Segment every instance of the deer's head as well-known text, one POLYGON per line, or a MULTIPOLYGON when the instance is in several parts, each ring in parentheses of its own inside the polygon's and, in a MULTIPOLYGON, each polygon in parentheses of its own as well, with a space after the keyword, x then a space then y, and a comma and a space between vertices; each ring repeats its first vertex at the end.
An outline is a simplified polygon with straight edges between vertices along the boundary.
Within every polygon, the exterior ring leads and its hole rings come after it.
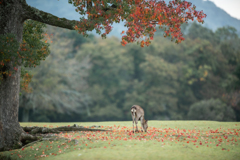
POLYGON ((148 123, 148 120, 144 120, 142 126, 143 124, 143 128, 146 133, 147 131, 148 125, 147 121, 148 123))

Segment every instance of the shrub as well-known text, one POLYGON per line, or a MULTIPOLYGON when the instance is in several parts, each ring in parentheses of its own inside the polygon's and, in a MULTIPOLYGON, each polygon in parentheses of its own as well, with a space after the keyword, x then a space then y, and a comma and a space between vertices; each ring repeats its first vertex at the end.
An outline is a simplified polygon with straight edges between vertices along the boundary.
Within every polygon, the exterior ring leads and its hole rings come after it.
POLYGON ((226 105, 225 103, 218 99, 212 99, 208 100, 203 100, 194 104, 190 106, 190 109, 188 113, 188 118, 192 120, 208 120, 225 121, 235 121, 236 119, 236 117, 234 111, 231 107, 226 105))

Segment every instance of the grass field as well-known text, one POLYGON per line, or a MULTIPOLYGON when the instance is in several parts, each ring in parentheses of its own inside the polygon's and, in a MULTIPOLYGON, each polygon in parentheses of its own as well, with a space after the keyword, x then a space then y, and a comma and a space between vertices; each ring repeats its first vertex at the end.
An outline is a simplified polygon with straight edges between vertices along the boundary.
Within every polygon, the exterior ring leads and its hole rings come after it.
MULTIPOLYGON (((121 159, 147 159, 151 160, 158 159, 170 159, 179 160, 184 159, 191 160, 202 159, 235 160, 240 159, 240 122, 226 122, 204 121, 149 121, 148 133, 132 133, 132 122, 123 122, 107 122, 75 123, 82 126, 89 126, 96 125, 106 129, 111 129, 111 132, 71 132, 59 134, 56 136, 68 138, 68 141, 45 141, 36 143, 31 146, 22 149, 5 152, 1 152, 0 155, 4 155, 16 159, 49 159, 53 160, 98 159, 112 159, 116 160, 121 159), (80 143, 76 144, 71 139, 75 139, 80 143)), ((55 127, 60 126, 73 125, 74 123, 21 123, 22 126, 38 126, 55 127)))

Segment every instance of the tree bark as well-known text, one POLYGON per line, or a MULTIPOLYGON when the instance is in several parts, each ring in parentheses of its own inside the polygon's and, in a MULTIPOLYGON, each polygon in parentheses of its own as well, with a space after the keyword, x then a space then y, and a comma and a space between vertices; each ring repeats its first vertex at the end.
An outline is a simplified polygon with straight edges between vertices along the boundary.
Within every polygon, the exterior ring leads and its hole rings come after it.
MULTIPOLYGON (((18 122, 18 113, 19 101, 20 79, 20 74, 21 66, 16 66, 17 71, 10 76, 4 76, 0 84, 0 151, 12 149, 21 147, 22 143, 20 142, 20 138, 23 131, 18 122)), ((3 0, 0 6, 0 35, 6 35, 10 33, 14 34, 16 39, 20 44, 22 40, 23 26, 24 20, 22 14, 22 6, 20 0, 3 0)), ((11 62, 6 63, 2 69, 13 69, 12 60, 11 62)))

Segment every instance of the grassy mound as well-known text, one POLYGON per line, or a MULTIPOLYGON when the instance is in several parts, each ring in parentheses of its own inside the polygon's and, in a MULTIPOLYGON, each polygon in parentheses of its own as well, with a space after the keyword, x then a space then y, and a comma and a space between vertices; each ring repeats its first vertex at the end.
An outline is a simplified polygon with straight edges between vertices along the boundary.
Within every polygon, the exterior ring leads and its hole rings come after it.
MULTIPOLYGON (((113 132, 70 132, 57 134, 57 136, 66 138, 69 140, 51 141, 42 141, 22 149, 4 152, 0 152, 0 156, 8 157, 12 159, 54 159, 72 159, 70 160, 79 159, 161 159, 231 159, 240 159, 240 122, 225 122, 203 121, 149 121, 149 127, 147 132, 132 133, 132 122, 128 121, 129 122, 103 122, 81 123, 74 123, 83 126, 100 126, 104 129, 111 129, 113 132), (78 145, 74 140, 78 140, 78 145)), ((21 123, 22 126, 36 126, 55 127, 60 126, 73 125, 73 123, 21 123)))

